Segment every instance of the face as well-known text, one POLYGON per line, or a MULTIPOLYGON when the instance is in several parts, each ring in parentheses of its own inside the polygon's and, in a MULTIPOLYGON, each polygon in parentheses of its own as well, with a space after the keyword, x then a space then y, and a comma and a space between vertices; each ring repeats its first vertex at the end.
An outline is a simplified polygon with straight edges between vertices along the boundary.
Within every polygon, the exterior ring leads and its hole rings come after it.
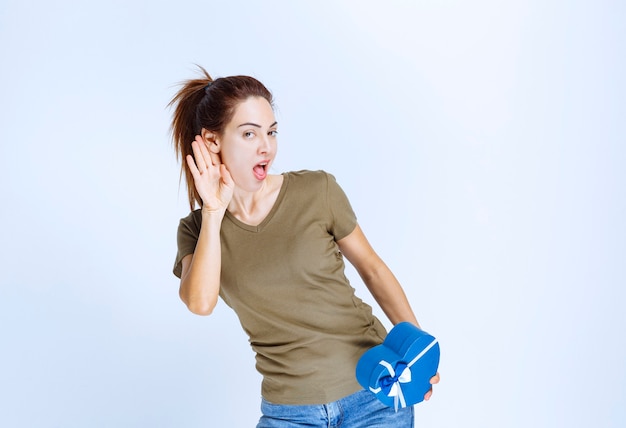
POLYGON ((221 136, 215 137, 215 143, 210 146, 215 151, 219 151, 222 163, 226 165, 237 186, 246 191, 254 191, 259 190, 268 175, 270 167, 275 157, 277 149, 277 124, 272 107, 263 97, 250 97, 238 105, 231 121, 226 126, 221 136))

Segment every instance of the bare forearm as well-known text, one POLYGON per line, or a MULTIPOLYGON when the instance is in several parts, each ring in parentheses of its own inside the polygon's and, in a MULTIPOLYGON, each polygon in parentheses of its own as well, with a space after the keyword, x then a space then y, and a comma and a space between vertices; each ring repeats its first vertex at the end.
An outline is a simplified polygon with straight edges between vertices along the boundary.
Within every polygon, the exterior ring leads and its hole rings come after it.
POLYGON ((341 251, 353 265, 376 300, 389 319, 394 325, 400 322, 407 321, 419 326, 415 316, 400 284, 391 271, 378 255, 374 252, 358 224, 352 233, 336 242, 341 251))
POLYGON ((401 322, 407 321, 419 326, 419 324, 404 292, 399 282, 388 267, 381 261, 379 266, 366 275, 362 275, 364 282, 385 314, 394 325, 401 322))
POLYGON ((180 289, 180 296, 191 312, 201 315, 207 315, 211 314, 217 302, 220 287, 221 253, 220 231, 223 215, 202 212, 202 224, 197 244, 188 267, 184 266, 180 289))

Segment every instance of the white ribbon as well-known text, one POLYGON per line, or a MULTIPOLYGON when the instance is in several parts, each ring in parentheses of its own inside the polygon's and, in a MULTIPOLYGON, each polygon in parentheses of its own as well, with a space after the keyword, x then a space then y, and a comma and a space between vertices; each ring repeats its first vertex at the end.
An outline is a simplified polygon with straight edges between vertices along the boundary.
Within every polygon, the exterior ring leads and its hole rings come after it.
MULTIPOLYGON (((416 363, 420 359, 437 343, 437 339, 435 339, 427 346, 412 360, 408 363, 396 382, 394 382, 388 394, 389 397, 394 397, 394 408, 397 413, 399 403, 401 408, 406 407, 406 402, 402 391, 401 384, 411 382, 412 377, 410 367, 416 363)), ((395 371, 392 365, 388 362, 382 359, 379 364, 386 368, 389 374, 392 378, 395 377, 395 371)), ((369 387, 370 391, 377 394, 382 390, 382 387, 375 388, 369 387)))

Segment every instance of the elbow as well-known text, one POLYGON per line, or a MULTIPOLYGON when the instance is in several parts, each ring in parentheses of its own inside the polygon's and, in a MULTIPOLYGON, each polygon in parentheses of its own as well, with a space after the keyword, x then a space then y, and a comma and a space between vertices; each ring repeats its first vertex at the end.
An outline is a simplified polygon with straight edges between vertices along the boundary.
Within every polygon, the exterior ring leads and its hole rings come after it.
POLYGON ((181 291, 180 297, 183 302, 188 307, 189 311, 197 315, 204 316, 211 315, 217 303, 217 299, 201 298, 192 298, 185 295, 181 291))
POLYGON ((199 305, 197 304, 193 305, 189 304, 191 305, 187 305, 188 308, 193 314, 201 316, 208 316, 212 314, 214 307, 215 306, 205 305, 199 305))
POLYGON ((185 302, 188 309, 194 314, 202 316, 207 316, 212 314, 215 307, 217 303, 209 302, 185 302))

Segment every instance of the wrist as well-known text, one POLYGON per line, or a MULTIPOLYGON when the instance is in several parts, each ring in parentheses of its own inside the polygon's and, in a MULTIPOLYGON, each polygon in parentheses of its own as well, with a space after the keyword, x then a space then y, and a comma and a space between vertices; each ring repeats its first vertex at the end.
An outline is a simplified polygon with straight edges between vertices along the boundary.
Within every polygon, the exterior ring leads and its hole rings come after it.
POLYGON ((203 206, 201 209, 201 213, 203 220, 206 219, 210 219, 212 218, 221 220, 225 214, 226 209, 224 208, 216 209, 210 208, 203 206))

